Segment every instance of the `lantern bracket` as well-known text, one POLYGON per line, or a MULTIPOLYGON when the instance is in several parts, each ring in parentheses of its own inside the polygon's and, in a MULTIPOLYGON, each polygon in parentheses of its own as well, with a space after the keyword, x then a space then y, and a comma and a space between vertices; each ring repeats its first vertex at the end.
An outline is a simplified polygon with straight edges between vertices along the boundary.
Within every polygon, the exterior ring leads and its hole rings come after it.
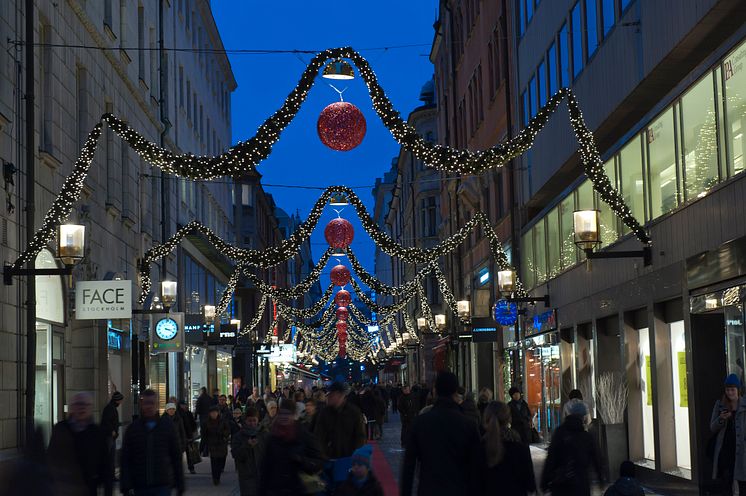
POLYGON ((3 277, 4 285, 8 286, 13 284, 13 276, 30 276, 53 275, 71 275, 73 266, 65 266, 64 268, 50 269, 18 269, 6 264, 3 269, 3 277))
POLYGON ((643 260, 644 266, 649 266, 652 262, 652 249, 649 245, 645 245, 642 250, 622 251, 594 251, 591 249, 587 249, 583 250, 587 259, 599 259, 622 258, 642 258, 643 260))

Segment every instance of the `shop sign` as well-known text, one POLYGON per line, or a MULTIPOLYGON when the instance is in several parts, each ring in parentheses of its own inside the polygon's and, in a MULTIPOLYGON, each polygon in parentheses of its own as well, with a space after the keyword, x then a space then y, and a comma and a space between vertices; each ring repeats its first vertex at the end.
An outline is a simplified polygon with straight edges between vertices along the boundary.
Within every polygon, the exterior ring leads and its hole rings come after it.
POLYGON ((184 317, 184 324, 185 342, 188 344, 201 344, 207 340, 208 336, 214 332, 214 324, 205 324, 203 315, 199 314, 186 314, 184 317))
POLYGON ((296 346, 293 344, 279 344, 281 345, 271 346, 271 353, 267 357, 270 363, 287 363, 296 361, 296 346))
POLYGON ((114 350, 121 350, 122 346, 122 336, 117 332, 109 327, 107 334, 107 340, 108 348, 114 350))
POLYGON ((555 330, 557 329, 557 325, 556 308, 542 312, 538 312, 535 308, 534 310, 529 310, 527 314, 524 318, 524 322, 525 336, 529 336, 536 335, 555 330))
POLYGON ((130 319, 132 314, 132 281, 113 280, 111 281, 80 281, 76 283, 75 300, 75 318, 79 320, 104 319, 130 319))
POLYGON ((262 344, 256 344, 254 350, 254 354, 257 355, 267 355, 271 354, 272 350, 270 345, 265 343, 260 343, 262 344))
POLYGON ((472 318, 472 342, 496 342, 498 338, 498 328, 493 319, 491 318, 472 318))
POLYGON ((231 324, 225 323, 220 325, 216 332, 213 332, 207 335, 207 341, 208 345, 219 345, 232 346, 236 344, 238 336, 238 328, 236 324, 231 324))

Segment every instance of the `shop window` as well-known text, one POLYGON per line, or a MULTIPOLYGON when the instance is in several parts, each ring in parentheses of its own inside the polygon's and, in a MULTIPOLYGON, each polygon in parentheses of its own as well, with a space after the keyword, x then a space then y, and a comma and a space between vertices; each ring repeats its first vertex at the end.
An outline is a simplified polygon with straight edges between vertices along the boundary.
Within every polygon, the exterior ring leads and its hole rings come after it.
POLYGON ((744 43, 727 57, 723 62, 722 73, 724 92, 726 121, 725 132, 726 148, 728 152, 727 162, 729 175, 736 174, 744 170, 744 142, 743 133, 746 128, 746 43, 744 43))
MULTIPOLYGON (((644 222, 645 218, 644 184, 643 179, 643 164, 641 143, 642 145, 641 137, 638 135, 627 144, 621 151, 619 156, 620 164, 620 175, 621 193, 625 202, 629 207, 633 216, 640 222, 644 222)), ((625 225, 624 232, 629 232, 629 229, 625 225)))
POLYGON ((562 268, 561 263, 561 244, 559 220, 559 207, 555 207, 547 216, 547 251, 548 273, 548 278, 556 277, 560 272, 562 268))
MULTIPOLYGON (((598 195, 598 203, 600 228, 601 246, 607 246, 613 243, 617 240, 619 235, 618 224, 618 219, 611 207, 607 204, 598 195)), ((613 187, 618 190, 614 156, 604 164, 604 170, 613 187)))
POLYGON ((521 241, 523 262, 521 266, 522 272, 521 276, 523 283, 526 288, 532 288, 535 284, 534 262, 533 247, 533 234, 530 229, 526 234, 523 235, 521 241))
POLYGON ((593 344, 592 340, 593 334, 591 324, 582 324, 577 326, 577 333, 575 342, 576 376, 576 388, 581 391, 592 412, 595 410, 594 377, 594 363, 593 344))
POLYGON ((563 270, 575 264, 577 260, 576 251, 576 247, 574 243, 573 216, 574 206, 574 195, 570 194, 560 203, 559 207, 561 266, 563 270))
POLYGON ((573 8, 571 14, 572 44, 573 77, 577 77, 583 68, 583 45, 582 41, 583 35, 583 30, 581 18, 581 8, 579 0, 573 8))
POLYGON ((533 226, 535 262, 535 268, 536 284, 542 284, 547 280, 546 233, 544 219, 542 219, 533 226))
POLYGON ((639 355, 640 399, 642 431, 642 453, 645 460, 655 460, 654 436, 653 415, 653 393, 652 386, 653 366, 650 347, 649 328, 638 329, 638 347, 639 355))
POLYGON ((703 78, 683 96, 681 103, 685 191, 687 200, 703 196, 718 180, 717 145, 717 134, 716 115, 714 105, 714 91, 712 73, 703 78))
POLYGON ((670 334, 673 402, 676 456, 676 463, 678 470, 685 474, 691 472, 691 459, 688 392, 686 351, 685 328, 683 320, 670 323, 670 334))
POLYGON ((646 138, 648 149, 648 161, 651 203, 651 219, 656 218, 674 209, 678 204, 678 190, 675 134, 673 110, 670 108, 651 124, 646 133, 646 138))

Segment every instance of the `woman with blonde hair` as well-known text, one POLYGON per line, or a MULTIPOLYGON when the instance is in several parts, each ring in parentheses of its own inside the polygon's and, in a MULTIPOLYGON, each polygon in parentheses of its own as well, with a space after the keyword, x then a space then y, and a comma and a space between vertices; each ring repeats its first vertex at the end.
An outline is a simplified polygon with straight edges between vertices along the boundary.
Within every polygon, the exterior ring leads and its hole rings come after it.
POLYGON ((483 484, 483 494, 498 494, 508 496, 524 496, 536 491, 536 484, 531 456, 529 447, 521 442, 520 435, 510 427, 511 417, 510 408, 504 402, 492 401, 484 409, 484 434, 482 441, 487 469, 485 473, 483 484))

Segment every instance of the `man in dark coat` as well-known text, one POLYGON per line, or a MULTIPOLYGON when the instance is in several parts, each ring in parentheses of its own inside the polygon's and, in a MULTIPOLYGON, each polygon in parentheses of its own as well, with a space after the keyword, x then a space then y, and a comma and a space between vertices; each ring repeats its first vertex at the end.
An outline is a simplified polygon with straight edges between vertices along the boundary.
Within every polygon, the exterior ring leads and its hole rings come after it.
POLYGON ((588 412, 587 404, 579 400, 573 400, 567 407, 567 416, 564 422, 558 427, 553 435, 541 479, 541 486, 544 493, 551 491, 552 496, 591 496, 591 485, 589 469, 593 467, 603 483, 603 475, 600 462, 601 458, 598 448, 591 434, 586 431, 584 425, 584 419, 588 412))
POLYGON ((108 481, 108 461, 107 442, 101 430, 93 421, 93 401, 88 393, 78 393, 73 397, 68 418, 56 424, 53 428, 47 456, 56 494, 61 496, 96 495, 98 486, 108 481))
POLYGON ((476 426, 473 421, 464 416, 456 402, 458 383, 456 376, 450 372, 441 372, 436 379, 437 398, 431 410, 418 416, 413 423, 407 443, 402 469, 400 496, 411 496, 416 467, 419 461, 419 475, 418 496, 448 496, 456 494, 480 494, 480 478, 485 466, 484 459, 480 445, 480 437, 476 426))
POLYGON ((202 387, 201 392, 197 400, 195 410, 200 426, 206 421, 209 415, 209 411, 212 404, 212 398, 208 395, 206 387, 202 387))
POLYGON ((248 407, 242 429, 231 437, 231 453, 235 461, 238 475, 240 491, 241 496, 257 496, 259 489, 260 470, 265 447, 267 435, 259 430, 259 414, 256 408, 248 407))
POLYGON ((392 413, 397 413, 398 409, 398 400, 400 396, 401 392, 401 387, 397 384, 391 388, 390 396, 392 413))
POLYGON ((419 411, 419 407, 418 398, 411 391, 409 386, 405 384, 402 388, 402 392, 398 397, 398 405, 397 407, 400 415, 401 425, 401 444, 404 448, 412 424, 419 411))
POLYGON ((521 391, 518 387, 514 386, 509 389, 509 394, 512 398, 508 405, 511 411, 511 426, 520 436, 523 444, 531 444, 532 424, 532 418, 530 410, 527 403, 522 397, 521 391))
POLYGON ((122 493, 127 494, 130 490, 136 494, 160 494, 156 491, 166 492, 175 488, 180 495, 185 489, 182 461, 182 455, 173 423, 170 418, 158 416, 156 391, 148 389, 141 394, 140 403, 140 417, 129 426, 125 433, 122 448, 120 487, 122 493))
POLYGON ((115 469, 116 451, 116 439, 118 438, 120 425, 118 409, 124 398, 122 392, 116 391, 112 394, 111 399, 104 408, 102 414, 100 427, 107 444, 108 459, 109 463, 107 480, 105 484, 105 495, 109 496, 113 494, 113 485, 115 469))
MULTIPOLYGON (((187 404, 183 399, 178 402, 178 408, 177 412, 181 419, 183 424, 187 447, 188 448, 193 441, 197 432, 197 424, 193 415, 189 410, 187 404)), ((192 474, 196 474, 194 467, 188 456, 187 461, 189 472, 192 474)))

